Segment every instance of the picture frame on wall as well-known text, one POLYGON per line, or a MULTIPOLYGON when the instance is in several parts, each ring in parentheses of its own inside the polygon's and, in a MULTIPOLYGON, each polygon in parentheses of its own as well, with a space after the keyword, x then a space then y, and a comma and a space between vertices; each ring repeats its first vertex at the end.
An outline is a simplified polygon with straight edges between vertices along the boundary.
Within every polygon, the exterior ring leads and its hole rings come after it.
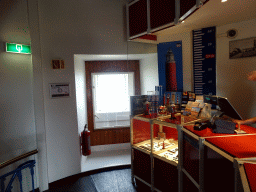
POLYGON ((56 98, 70 97, 70 83, 50 83, 49 85, 50 93, 50 97, 51 99, 56 98))
POLYGON ((232 59, 242 58, 247 57, 251 57, 256 56, 256 37, 252 37, 248 38, 239 40, 230 41, 229 44, 229 58, 232 59))

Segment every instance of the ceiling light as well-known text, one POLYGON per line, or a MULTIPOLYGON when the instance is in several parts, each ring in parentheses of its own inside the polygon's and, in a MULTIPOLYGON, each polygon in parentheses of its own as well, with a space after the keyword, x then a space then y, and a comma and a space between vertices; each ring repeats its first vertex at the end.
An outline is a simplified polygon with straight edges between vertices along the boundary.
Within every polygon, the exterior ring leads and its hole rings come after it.
POLYGON ((228 0, 221 0, 221 2, 226 2, 228 0))

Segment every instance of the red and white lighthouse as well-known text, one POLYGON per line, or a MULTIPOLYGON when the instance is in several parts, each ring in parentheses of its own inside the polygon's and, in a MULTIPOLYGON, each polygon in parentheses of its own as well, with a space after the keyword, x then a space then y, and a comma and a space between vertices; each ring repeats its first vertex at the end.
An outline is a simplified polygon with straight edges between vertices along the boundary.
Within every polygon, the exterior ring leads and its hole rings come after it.
POLYGON ((171 49, 170 48, 167 52, 166 57, 166 91, 177 91, 177 87, 176 70, 176 63, 174 59, 174 55, 171 49))

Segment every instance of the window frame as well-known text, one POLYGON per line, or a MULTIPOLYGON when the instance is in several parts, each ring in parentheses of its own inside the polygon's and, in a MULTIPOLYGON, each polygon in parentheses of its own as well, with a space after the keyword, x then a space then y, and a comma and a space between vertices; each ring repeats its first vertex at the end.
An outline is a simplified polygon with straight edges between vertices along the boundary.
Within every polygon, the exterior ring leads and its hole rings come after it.
POLYGON ((91 146, 109 144, 123 143, 130 142, 130 127, 109 128, 105 129, 94 129, 93 110, 93 103, 92 96, 93 98, 92 89, 92 77, 91 73, 95 73, 106 72, 106 73, 113 72, 133 72, 134 74, 135 95, 141 95, 140 84, 140 71, 139 60, 113 60, 109 61, 85 61, 86 85, 87 114, 88 124, 88 128, 91 133, 91 146))

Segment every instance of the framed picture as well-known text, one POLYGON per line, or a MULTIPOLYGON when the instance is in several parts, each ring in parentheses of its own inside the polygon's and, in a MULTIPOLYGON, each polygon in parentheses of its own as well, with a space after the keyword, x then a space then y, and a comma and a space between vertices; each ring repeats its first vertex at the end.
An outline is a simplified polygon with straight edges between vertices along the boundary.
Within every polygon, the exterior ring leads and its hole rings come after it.
POLYGON ((248 38, 239 40, 230 41, 229 44, 229 58, 232 59, 247 57, 249 57, 256 56, 256 37, 250 37, 252 38, 248 38))
POLYGON ((51 83, 50 85, 49 83, 50 94, 50 98, 57 98, 70 97, 70 84, 68 83, 51 83))

